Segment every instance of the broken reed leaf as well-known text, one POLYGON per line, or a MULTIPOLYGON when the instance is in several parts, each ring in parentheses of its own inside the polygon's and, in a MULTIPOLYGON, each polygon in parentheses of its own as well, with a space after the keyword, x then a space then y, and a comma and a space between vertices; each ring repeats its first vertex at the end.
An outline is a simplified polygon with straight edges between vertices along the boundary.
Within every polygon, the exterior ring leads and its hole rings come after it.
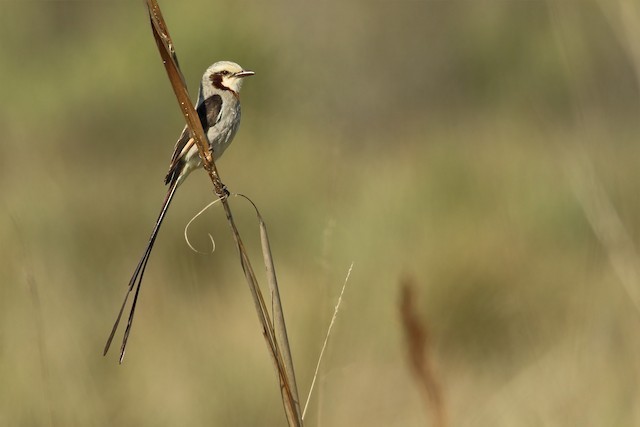
MULTIPOLYGON (((294 396, 298 396, 297 386, 293 372, 293 364, 285 321, 275 269, 267 231, 265 222, 259 213, 256 208, 259 220, 261 243, 264 263, 266 267, 267 278, 272 299, 272 313, 277 346, 284 361, 284 365, 290 379, 290 385, 294 396), (283 347, 287 349, 283 352, 283 347)), ((296 400, 297 411, 300 412, 299 402, 296 400)))
POLYGON ((287 331, 283 308, 280 295, 272 252, 270 246, 266 224, 259 210, 256 205, 248 196, 241 194, 234 194, 237 196, 243 198, 249 202, 253 207, 259 222, 261 245, 264 263, 272 301, 273 328, 275 332, 276 345, 283 359, 284 366, 290 379, 291 394, 295 397, 296 412, 300 415, 300 421, 302 421, 298 396, 297 384, 295 379, 293 363, 287 331))

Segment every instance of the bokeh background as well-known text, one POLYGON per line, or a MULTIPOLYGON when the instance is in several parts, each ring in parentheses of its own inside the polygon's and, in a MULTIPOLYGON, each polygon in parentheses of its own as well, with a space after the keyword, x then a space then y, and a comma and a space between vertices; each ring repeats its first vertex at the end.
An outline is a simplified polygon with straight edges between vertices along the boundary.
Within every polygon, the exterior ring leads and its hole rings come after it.
MULTIPOLYGON (((261 209, 269 227, 302 399, 306 398, 324 336, 349 265, 353 267, 305 421, 309 426, 435 426, 409 367, 398 303, 402 278, 414 284, 416 312, 429 335, 428 352, 450 426, 640 426, 640 262, 635 244, 640 240, 640 7, 636 0, 530 1, 325 0, 320 2, 188 0, 161 4, 193 97, 203 69, 216 60, 229 58, 257 72, 243 87, 243 127, 218 167, 229 189, 249 195, 261 209)), ((195 254, 184 243, 183 227, 213 196, 205 173, 195 172, 176 196, 149 263, 125 364, 118 366, 115 350, 104 359, 101 350, 164 197, 163 176, 183 121, 153 42, 143 1, 2 1, 0 10, 0 426, 285 426, 277 385, 223 212, 215 207, 193 224, 190 239, 205 251, 212 233, 218 247, 213 255, 195 254)), ((233 198, 231 207, 261 273, 256 217, 246 203, 233 198)))

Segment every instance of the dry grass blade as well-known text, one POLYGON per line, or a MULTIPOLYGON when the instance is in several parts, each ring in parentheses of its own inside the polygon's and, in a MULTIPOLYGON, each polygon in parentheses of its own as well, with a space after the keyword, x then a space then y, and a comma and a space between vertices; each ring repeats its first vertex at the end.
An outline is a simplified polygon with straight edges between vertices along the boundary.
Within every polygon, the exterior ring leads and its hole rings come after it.
MULTIPOLYGON (((567 173, 575 194, 595 235, 601 243, 607 254, 614 272, 618 276, 620 283, 637 311, 640 311, 640 292, 637 287, 640 282, 640 267, 638 263, 638 250, 610 197, 597 175, 586 149, 586 141, 596 141, 601 132, 593 123, 597 123, 583 105, 588 105, 584 95, 586 91, 572 79, 568 79, 569 87, 574 98, 578 100, 575 107, 576 121, 580 135, 580 140, 573 143, 561 152, 561 158, 565 159, 562 166, 567 173)), ((559 2, 550 2, 551 17, 553 21, 558 48, 569 75, 576 75, 575 66, 576 61, 572 56, 572 52, 566 44, 570 34, 565 24, 566 17, 572 17, 573 11, 570 7, 559 2)), ((631 60, 640 64, 640 57, 631 60)), ((640 78, 640 71, 636 68, 636 73, 640 78)), ((632 9, 623 9, 630 13, 632 9)), ((631 3, 625 3, 629 8, 631 3)), ((628 31, 633 31, 629 26, 628 31)))
POLYGON ((610 20, 611 29, 617 36, 621 45, 626 51, 629 58, 633 66, 637 82, 640 84, 640 45, 637 41, 640 34, 640 6, 636 0, 620 0, 616 1, 608 0, 598 0, 596 2, 600 7, 605 17, 610 20))
POLYGON ((404 279, 401 284, 401 293, 400 312, 402 320, 402 325, 405 333, 410 367, 414 375, 414 379, 419 386, 425 400, 425 407, 430 409, 433 417, 433 425, 439 427, 445 427, 447 423, 442 390, 431 365, 429 333, 427 329, 417 316, 413 302, 415 295, 413 281, 409 279, 404 279))
MULTIPOLYGON (((226 191, 218 175, 214 160, 208 149, 207 140, 197 115, 189 97, 185 82, 179 68, 174 46, 156 0, 147 0, 147 4, 154 37, 171 83, 192 136, 196 142, 203 165, 211 179, 216 193, 221 201, 240 256, 240 261, 253 299, 270 355, 278 373, 285 411, 289 425, 294 426, 303 426, 299 408, 297 390, 295 384, 295 378, 288 344, 282 348, 278 345, 278 340, 254 272, 243 243, 234 221, 228 201, 226 191), (286 356, 282 355, 283 350, 286 356)), ((277 329, 285 332, 277 334, 280 338, 285 337, 286 343, 286 332, 280 306, 278 317, 279 317, 277 329)), ((270 268, 275 278, 275 271, 272 264, 270 268)))
POLYGON ((305 404, 302 415, 303 419, 305 417, 315 385, 321 363, 334 325, 340 308, 342 303, 342 299, 354 265, 353 261, 349 268, 336 304, 334 308, 334 312, 329 325, 318 359, 314 373, 313 378, 305 404))
POLYGON ((573 174, 570 177, 574 192, 585 214, 587 221, 606 252, 613 270, 637 312, 640 312, 640 291, 637 286, 640 281, 640 267, 638 263, 638 251, 635 244, 605 189, 600 181, 587 157, 583 155, 582 163, 576 158, 574 166, 569 171, 573 174))

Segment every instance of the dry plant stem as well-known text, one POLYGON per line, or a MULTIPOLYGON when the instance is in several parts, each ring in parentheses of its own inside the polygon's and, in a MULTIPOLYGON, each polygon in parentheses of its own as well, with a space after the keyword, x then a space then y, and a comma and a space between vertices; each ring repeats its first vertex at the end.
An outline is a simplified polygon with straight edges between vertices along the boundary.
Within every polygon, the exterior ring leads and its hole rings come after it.
MULTIPOLYGON (((242 267, 253 298, 260 321, 263 326, 263 335, 269 348, 272 359, 279 377, 281 391, 289 425, 302 426, 302 419, 300 414, 297 390, 295 387, 295 377, 292 378, 293 371, 287 372, 285 359, 291 361, 290 351, 287 344, 286 352, 288 356, 287 358, 283 357, 276 336, 264 299, 258 285, 257 279, 251 265, 246 251, 237 229, 227 201, 227 203, 223 203, 224 210, 233 232, 234 239, 238 248, 242 267)), ((272 292, 272 297, 275 301, 276 296, 272 292)))
MULTIPOLYGON (((274 315, 273 331, 274 331, 275 344, 281 343, 284 348, 289 348, 288 337, 285 325, 284 317, 273 259, 270 246, 266 224, 257 207, 250 198, 242 194, 233 193, 229 196, 237 196, 243 198, 251 204, 256 213, 259 223, 262 250, 270 292, 272 299, 272 312, 274 315)), ((285 369, 290 380, 290 385, 293 396, 298 396, 292 360, 290 352, 285 351, 280 354, 285 369)), ((190 243, 187 234, 188 227, 194 220, 210 207, 220 201, 220 198, 210 203, 190 220, 185 229, 185 240, 191 249, 198 252, 190 243)), ((262 307, 262 302, 260 304, 261 294, 253 301, 259 301, 258 309, 266 312, 266 307, 262 307)), ((286 384, 281 382, 281 391, 285 394, 289 392, 286 389, 286 384)), ((215 243, 213 238, 210 234, 209 236, 215 249, 215 243)), ((299 404, 296 400, 297 412, 300 412, 299 404)), ((280 351, 277 344, 275 350, 280 351)), ((244 258, 240 260, 244 263, 244 258)))
MULTIPOLYGON (((236 226, 228 203, 226 190, 219 177, 212 155, 208 149, 207 140, 197 115, 188 95, 186 84, 178 65, 174 47, 158 4, 155 0, 146 0, 154 37, 174 91, 192 136, 196 143, 205 169, 211 178, 216 194, 220 199, 233 234, 240 256, 241 264, 250 289, 263 330, 263 335, 267 343, 270 355, 278 373, 286 416, 290 426, 302 426, 302 421, 300 413, 293 369, 287 369, 283 360, 291 360, 289 345, 282 347, 283 343, 279 344, 254 272, 236 226), (283 352, 287 354, 286 358, 282 357, 283 352)), ((275 324, 279 328, 285 325, 275 324)), ((279 301, 277 306, 281 308, 279 301)), ((282 316, 281 312, 276 316, 282 316)))
POLYGON ((401 282, 401 294, 400 311, 403 329, 405 333, 410 367, 413 373, 413 377, 420 389, 425 401, 425 407, 429 409, 432 415, 434 426, 443 427, 447 426, 447 420, 442 389, 433 369, 431 361, 431 349, 429 333, 427 329, 417 316, 413 302, 415 296, 413 280, 407 278, 401 282))

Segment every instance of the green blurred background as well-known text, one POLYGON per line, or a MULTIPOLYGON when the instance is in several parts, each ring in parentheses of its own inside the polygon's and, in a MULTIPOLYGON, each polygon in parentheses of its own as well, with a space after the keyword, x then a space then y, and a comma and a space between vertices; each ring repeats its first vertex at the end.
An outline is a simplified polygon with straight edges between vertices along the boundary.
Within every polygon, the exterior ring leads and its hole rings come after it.
MULTIPOLYGON (((329 0, 321 2, 189 1, 160 2, 193 97, 203 69, 218 59, 233 60, 257 73, 243 88, 243 127, 218 167, 228 188, 254 198, 268 224, 285 306, 301 397, 305 399, 336 298, 352 261, 354 266, 307 417, 309 426, 411 426, 434 425, 408 367, 399 313, 399 281, 408 275, 416 285, 418 314, 430 332, 430 354, 451 426, 640 426, 640 266, 634 242, 640 241, 640 7, 636 0, 524 1, 329 0)), ((157 52, 142 1, 6 1, 0 1, 0 242, 0 426, 285 426, 277 385, 223 212, 217 207, 196 221, 191 231, 194 244, 206 250, 210 232, 218 245, 214 255, 193 254, 183 239, 184 224, 213 197, 206 174, 195 172, 178 193, 151 257, 124 366, 117 366, 116 350, 103 359, 101 352, 129 278, 143 250, 166 190, 161 183, 183 121, 157 52)), ((256 218, 246 203, 233 198, 232 209, 261 274, 256 218)))

